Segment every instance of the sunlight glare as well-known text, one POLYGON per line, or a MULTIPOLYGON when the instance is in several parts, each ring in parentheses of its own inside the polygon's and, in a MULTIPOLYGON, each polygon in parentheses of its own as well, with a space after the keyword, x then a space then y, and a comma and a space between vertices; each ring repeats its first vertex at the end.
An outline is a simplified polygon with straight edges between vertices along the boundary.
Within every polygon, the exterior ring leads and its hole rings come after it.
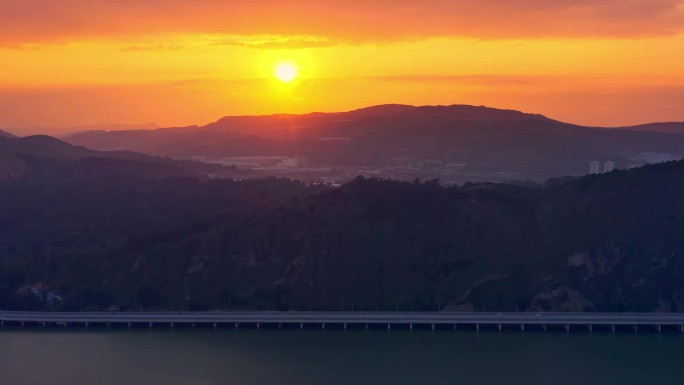
POLYGON ((281 62, 276 65, 274 73, 275 77, 279 80, 283 82, 288 83, 294 80, 298 75, 298 70, 296 66, 291 62, 281 62))

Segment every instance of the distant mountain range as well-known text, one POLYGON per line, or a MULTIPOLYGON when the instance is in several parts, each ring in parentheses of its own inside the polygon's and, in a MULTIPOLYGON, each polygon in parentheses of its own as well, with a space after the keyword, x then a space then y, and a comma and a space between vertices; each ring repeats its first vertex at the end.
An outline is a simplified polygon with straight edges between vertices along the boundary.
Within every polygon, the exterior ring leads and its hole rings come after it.
POLYGON ((156 124, 152 123, 138 124, 128 124, 106 123, 100 124, 92 124, 67 127, 36 126, 17 128, 6 128, 6 131, 12 132, 17 134, 16 136, 48 135, 58 137, 86 131, 95 131, 99 130, 108 131, 144 130, 160 128, 156 124))
POLYGON ((461 105, 416 107, 401 105, 383 105, 339 113, 315 113, 303 115, 241 116, 223 118, 209 125, 147 130, 82 132, 68 136, 64 139, 73 144, 101 150, 129 150, 156 155, 186 158, 197 157, 209 160, 245 156, 304 156, 317 165, 375 168, 393 164, 407 164, 413 161, 434 161, 464 165, 464 173, 471 176, 502 174, 514 179, 544 180, 553 176, 587 174, 590 160, 613 161, 622 169, 632 164, 643 164, 658 159, 675 159, 684 156, 684 135, 678 135, 683 123, 666 123, 611 129, 573 125, 553 120, 540 115, 483 107, 461 105))
POLYGON ((635 131, 658 132, 684 134, 684 122, 664 122, 662 123, 653 123, 641 125, 632 126, 624 127, 618 127, 618 129, 635 131))

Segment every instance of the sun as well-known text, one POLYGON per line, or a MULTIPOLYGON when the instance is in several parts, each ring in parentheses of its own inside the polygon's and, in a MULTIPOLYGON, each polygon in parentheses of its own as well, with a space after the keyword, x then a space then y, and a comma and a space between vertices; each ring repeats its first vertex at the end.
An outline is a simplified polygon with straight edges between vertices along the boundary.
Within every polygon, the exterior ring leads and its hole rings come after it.
POLYGON ((274 71, 274 76, 282 82, 287 83, 291 82, 298 77, 298 68, 294 63, 290 62, 281 62, 276 65, 274 71))

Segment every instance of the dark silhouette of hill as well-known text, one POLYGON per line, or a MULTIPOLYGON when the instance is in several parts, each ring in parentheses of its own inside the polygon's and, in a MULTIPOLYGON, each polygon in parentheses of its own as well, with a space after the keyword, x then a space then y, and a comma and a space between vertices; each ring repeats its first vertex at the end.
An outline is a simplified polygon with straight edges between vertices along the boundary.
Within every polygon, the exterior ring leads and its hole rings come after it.
POLYGON ((417 107, 401 105, 384 105, 340 113, 315 113, 303 115, 282 115, 226 117, 206 126, 123 132, 91 132, 76 134, 65 139, 71 143, 104 150, 124 149, 156 155, 184 157, 202 156, 211 159, 239 156, 306 156, 313 164, 379 167, 398 157, 431 160, 444 160, 457 150, 459 157, 448 161, 466 164, 466 172, 474 174, 504 172, 539 181, 555 176, 587 174, 590 160, 613 161, 625 169, 630 163, 630 159, 643 157, 644 153, 670 154, 673 158, 684 154, 684 136, 629 128, 612 130, 579 126, 556 121, 543 116, 515 111, 462 105, 417 107))
POLYGON ((19 138, 0 138, 0 180, 21 177, 32 172, 43 172, 50 169, 61 167, 90 169, 94 172, 106 173, 111 172, 127 173, 140 176, 144 175, 154 178, 161 178, 171 176, 194 176, 199 177, 211 173, 221 174, 222 173, 231 174, 231 170, 220 166, 188 161, 180 161, 127 151, 96 151, 73 145, 49 136, 39 135, 19 138))
POLYGON ((201 182, 193 178, 152 179, 117 173, 106 176, 64 159, 69 166, 55 167, 0 185, 0 304, 15 308, 46 308, 45 302, 28 291, 32 287, 57 293, 64 298, 63 309, 106 308, 116 304, 128 309, 169 309, 173 308, 216 309, 231 301, 232 308, 297 310, 316 309, 394 310, 481 309, 498 310, 610 311, 618 307, 623 311, 684 311, 684 303, 684 185, 684 161, 679 161, 586 177, 550 179, 544 186, 528 187, 505 184, 470 184, 445 188, 434 181, 414 183, 360 178, 336 189, 277 179, 201 182))
POLYGON ((8 132, 1 130, 0 131, 0 138, 15 138, 17 137, 12 134, 11 134, 8 132))
POLYGON ((44 156, 68 159, 75 159, 89 155, 92 151, 63 142, 48 136, 30 136, 22 138, 0 138, 0 179, 10 178, 23 175, 28 172, 29 167, 18 154, 30 154, 38 156, 44 156))
POLYGON ((661 123, 653 123, 641 125, 624 127, 620 127, 617 129, 625 130, 638 131, 655 132, 659 132, 680 134, 684 134, 684 122, 663 122, 661 123))
POLYGON ((536 120, 551 121, 540 115, 527 114, 516 111, 463 105, 441 106, 424 106, 418 107, 406 105, 391 104, 369 107, 342 113, 314 113, 302 115, 285 114, 264 116, 241 116, 225 117, 204 127, 209 130, 214 130, 243 135, 251 135, 281 138, 291 134, 287 131, 297 129, 301 135, 339 134, 355 134, 354 125, 343 124, 366 119, 388 119, 407 118, 428 123, 433 119, 442 120, 496 120, 513 121, 536 120), (341 129, 336 129, 335 124, 342 124, 341 129))
POLYGON ((58 178, 74 179, 95 178, 100 179, 121 176, 159 179, 173 177, 197 177, 198 173, 194 172, 179 165, 174 165, 170 163, 117 158, 112 158, 97 156, 90 156, 80 157, 73 160, 44 157, 19 153, 17 156, 27 168, 33 178, 39 177, 48 180, 57 181, 58 178))
POLYGON ((76 133, 91 131, 113 131, 146 130, 159 128, 154 123, 138 124, 128 124, 104 123, 102 124, 92 124, 67 127, 38 126, 22 127, 6 127, 9 131, 21 134, 21 136, 47 135, 57 137, 67 136, 76 133))
POLYGON ((13 139, 3 142, 3 149, 21 152, 25 152, 40 155, 58 155, 65 158, 76 158, 94 152, 81 146, 75 146, 50 136, 42 135, 31 136, 13 139))

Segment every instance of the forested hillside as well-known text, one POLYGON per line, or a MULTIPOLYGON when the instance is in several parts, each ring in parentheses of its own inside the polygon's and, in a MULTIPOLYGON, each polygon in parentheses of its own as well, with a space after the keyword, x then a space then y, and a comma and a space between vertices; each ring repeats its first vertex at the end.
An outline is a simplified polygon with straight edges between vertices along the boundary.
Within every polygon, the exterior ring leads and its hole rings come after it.
POLYGON ((437 181, 414 183, 359 178, 337 189, 277 179, 201 182, 192 178, 147 179, 134 176, 102 177, 69 167, 45 175, 38 173, 0 185, 0 306, 11 308, 86 308, 209 309, 224 308, 302 310, 308 309, 421 310, 501 310, 610 311, 614 309, 641 311, 684 311, 684 162, 669 163, 595 176, 549 180, 544 186, 523 187, 504 184, 473 184, 444 188, 437 181), (48 292, 62 300, 47 302, 48 292))

